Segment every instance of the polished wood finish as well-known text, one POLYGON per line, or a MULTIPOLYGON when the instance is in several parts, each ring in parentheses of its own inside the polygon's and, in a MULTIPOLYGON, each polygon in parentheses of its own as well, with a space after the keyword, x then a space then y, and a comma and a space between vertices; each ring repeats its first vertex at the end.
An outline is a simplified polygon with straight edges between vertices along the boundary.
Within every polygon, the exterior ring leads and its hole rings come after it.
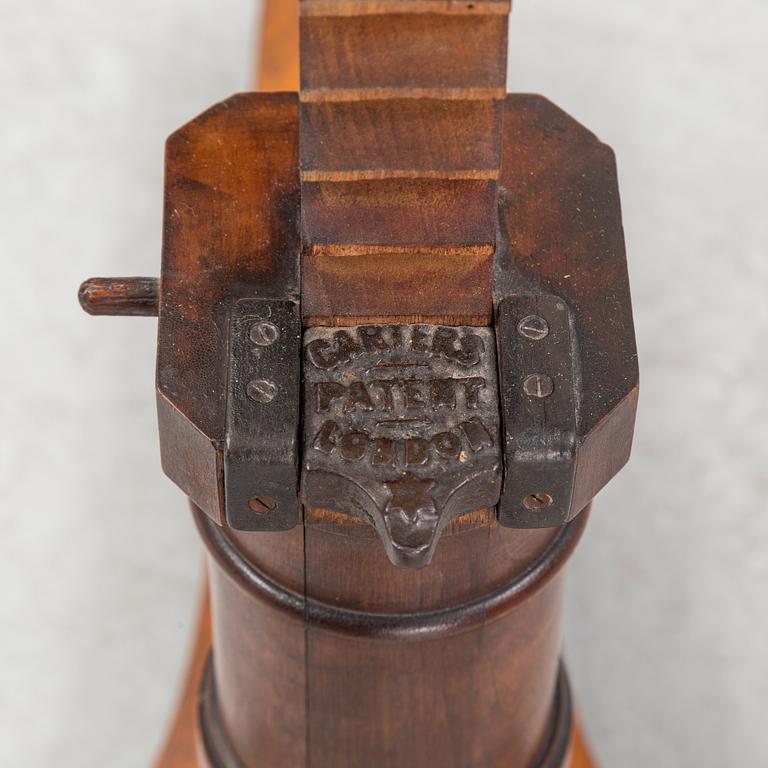
MULTIPOLYGON (((427 99, 409 91, 437 77, 429 66, 411 82, 401 80, 395 54, 381 53, 384 88, 368 94, 367 26, 390 16, 370 13, 369 3, 342 4, 336 16, 323 3, 301 18, 306 81, 300 94, 240 94, 212 107, 171 136, 167 144, 165 222, 159 316, 157 389, 162 461, 165 472, 215 521, 223 522, 226 388, 229 372, 227 340, 232 302, 243 296, 301 299, 304 324, 340 325, 370 321, 489 324, 493 302, 531 292, 563 297, 574 317, 579 420, 574 429, 575 479, 571 516, 586 506, 629 457, 637 399, 637 365, 613 152, 574 120, 541 96, 509 95, 502 101, 484 91, 455 99, 455 72, 427 99), (326 61, 314 38, 324 38, 328 18, 346 42, 335 54, 352 64, 364 93, 352 93, 335 57, 326 61), (446 140, 446 162, 432 147, 430 125, 439 125, 435 140, 452 133, 465 137, 464 108, 471 109, 472 142, 446 140), (382 130, 374 119, 386 122, 392 130, 382 130), (412 135, 418 152, 406 140, 412 135)), ((456 42, 457 50, 479 55, 478 40, 497 53, 501 4, 459 14, 454 3, 404 5, 407 11, 393 16, 413 22, 410 41, 420 57, 430 46, 430 28, 422 20, 437 17, 434 33, 446 46, 460 21, 476 32, 456 42)), ((501 82, 497 64, 466 72, 480 82, 501 82)))
POLYGON ((498 1, 473 3, 300 0, 301 109, 300 114, 302 205, 302 306, 306 325, 331 325, 386 321, 489 325, 492 314, 492 270, 496 239, 497 182, 500 168, 502 103, 505 95, 508 3, 498 1))
MULTIPOLYGON (((223 450, 226 434, 227 339, 230 302, 257 289, 265 299, 299 291, 299 250, 304 247, 304 259, 327 259, 328 273, 318 284, 316 271, 305 269, 301 295, 315 291, 315 302, 336 294, 338 312, 324 318, 329 326, 372 318, 411 321, 439 314, 444 322, 482 322, 482 318, 463 314, 444 317, 445 296, 485 291, 484 262, 491 246, 455 244, 459 235, 470 240, 491 221, 486 199, 474 205, 472 196, 447 193, 434 205, 445 213, 448 199, 453 216, 441 231, 454 239, 454 245, 437 245, 429 216, 414 224, 414 211, 431 206, 427 192, 412 199, 399 188, 402 178, 333 183, 355 185, 354 199, 368 191, 353 211, 321 206, 311 195, 318 185, 302 184, 298 171, 300 104, 292 94, 240 94, 212 108, 173 135, 168 143, 166 213, 159 323, 158 402, 163 468, 212 519, 223 522, 223 450), (369 233, 388 222, 391 245, 360 242, 340 244, 346 223, 361 234, 349 240, 363 241, 363 223, 370 219, 369 233), (400 289, 418 298, 423 312, 412 315, 400 289), (406 243, 414 233, 431 239, 415 251, 406 243), (360 318, 354 313, 361 296, 367 297, 367 316, 360 318), (448 275, 463 286, 457 293, 440 282, 448 275), (307 243, 306 222, 312 225, 315 242, 307 243)), ((494 248, 493 290, 497 298, 533 289, 563 297, 571 306, 578 345, 579 389, 576 474, 572 514, 581 510, 629 458, 637 400, 637 365, 614 159, 611 150, 561 110, 540 96, 511 95, 504 100, 504 136, 501 168, 500 245, 494 248)), ((450 180, 450 184, 491 184, 472 180, 450 180)))
MULTIPOLYGON (((502 2, 456 3, 449 0, 303 0, 301 45, 312 65, 303 68, 301 102, 288 95, 228 100, 181 130, 169 143, 169 160, 163 291, 158 376, 164 465, 209 517, 222 524, 220 487, 209 480, 221 474, 224 363, 211 354, 224 328, 224 306, 242 287, 296 269, 291 250, 302 245, 304 323, 336 325, 375 320, 490 323, 494 284, 504 287, 507 277, 492 274, 499 193, 504 205, 501 232, 509 257, 525 277, 582 303, 582 318, 598 312, 604 337, 586 329, 585 365, 603 379, 598 391, 619 416, 603 420, 587 399, 585 414, 599 461, 587 450, 580 466, 583 506, 628 454, 637 389, 615 381, 632 350, 612 354, 611 335, 632 336, 626 280, 620 275, 621 295, 606 296, 598 264, 581 253, 600 237, 609 270, 618 238, 613 204, 612 155, 544 99, 503 96, 507 6, 502 2), (440 42, 446 57, 424 55, 422 47, 406 62, 389 55, 388 39, 419 34, 440 42), (580 206, 561 195, 562 163, 580 206), (551 255, 566 242, 576 244, 559 259, 551 255), (510 141, 500 142, 502 119, 510 141), (445 152, 432 151, 442 137, 445 152), (224 236, 209 242, 210 229, 224 236)), ((546 738, 559 656, 562 573, 553 573, 518 603, 466 630, 399 640, 340 631, 284 609, 235 576, 208 539, 215 671, 221 715, 232 744, 247 768, 446 765, 529 768, 546 738)), ((522 576, 553 544, 558 531, 502 529, 488 511, 479 510, 451 523, 430 567, 413 573, 392 568, 372 530, 359 520, 325 510, 307 509, 301 526, 278 535, 222 530, 234 553, 298 600, 381 616, 451 610, 487 595, 522 576)), ((266 89, 296 89, 297 67, 286 62, 300 41, 290 31, 296 6, 267 1, 261 84, 266 89)), ((179 716, 157 768, 190 768, 192 689, 208 639, 202 623, 179 716)), ((586 768, 592 764, 578 728, 563 768, 586 768)))
MULTIPOLYGON (((197 746, 197 716, 199 700, 198 695, 202 673, 211 648, 210 602, 207 583, 203 585, 200 598, 199 616, 192 641, 188 664, 182 684, 181 693, 177 707, 171 719, 168 731, 154 764, 154 768, 210 768, 203 760, 198 760, 196 754, 197 746)), ((595 768, 596 764, 592 757, 584 736, 581 721, 576 716, 572 744, 569 751, 568 759, 562 768, 595 768)))
POLYGON ((157 316, 159 299, 159 279, 149 277, 127 277, 125 278, 91 278, 83 282, 79 288, 78 297, 81 307, 88 313, 92 315, 135 316, 157 316))
POLYGON ((295 94, 239 94, 215 106, 174 133, 166 144, 162 287, 159 310, 157 390, 163 470, 210 516, 221 523, 224 518, 221 444, 225 441, 228 362, 229 301, 250 294, 252 284, 259 285, 262 298, 281 298, 283 289, 298 293, 299 199, 297 98, 295 94))
POLYGON ((464 625, 425 624, 424 615, 484 600, 496 587, 524 579, 533 561, 550 558, 560 532, 544 529, 523 532, 500 528, 495 520, 465 525, 444 536, 432 565, 416 573, 397 570, 388 562, 377 539, 363 533, 364 527, 339 521, 330 531, 328 522, 270 536, 275 546, 269 548, 265 534, 219 531, 198 512, 198 522, 210 555, 214 636, 214 664, 221 715, 231 742, 246 766, 413 766, 498 766, 526 768, 533 763, 547 738, 559 655, 562 581, 559 571, 576 539, 539 575, 528 580, 517 601, 487 602, 487 610, 464 625), (305 589, 293 598, 300 606, 282 603, 244 575, 232 559, 244 558, 284 590, 303 569, 305 589), (372 619, 389 616, 390 627, 369 628, 362 613, 359 623, 333 624, 311 606, 320 600, 328 610, 365 611, 372 619), (392 632, 392 625, 402 624, 409 615, 416 622, 411 632, 392 632), (221 538, 229 540, 229 553, 222 551, 221 538))
POLYGON ((582 510, 629 459, 639 390, 637 359, 615 159, 612 149, 546 98, 536 95, 510 94, 505 102, 501 188, 500 225, 506 246, 496 265, 495 292, 500 296, 519 291, 521 286, 534 285, 569 302, 573 310, 580 360, 579 448, 572 509, 582 510))

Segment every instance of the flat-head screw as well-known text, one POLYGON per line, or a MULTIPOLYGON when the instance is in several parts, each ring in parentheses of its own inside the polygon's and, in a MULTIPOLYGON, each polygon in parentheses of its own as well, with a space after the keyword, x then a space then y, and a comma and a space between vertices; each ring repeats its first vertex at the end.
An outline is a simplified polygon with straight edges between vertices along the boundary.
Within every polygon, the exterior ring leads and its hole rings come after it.
POLYGON ((277 393, 277 387, 272 381, 262 379, 249 381, 246 387, 246 393, 250 399, 260 403, 269 403, 274 399, 277 393))
POLYGON ((528 315, 521 320, 517 325, 517 329, 520 335, 531 340, 537 341, 546 337, 549 333, 549 326, 547 322, 544 318, 537 315, 528 315))
POLYGON ((249 330, 249 339, 258 346, 265 347, 269 346, 275 342, 279 336, 279 330, 277 326, 268 321, 258 321, 251 326, 249 330))
POLYGON ((536 510, 545 508, 550 506, 554 501, 553 497, 548 493, 540 491, 526 496, 523 500, 523 505, 530 510, 536 510))
POLYGON ((523 382, 523 389, 526 395, 531 397, 544 398, 550 396, 554 390, 554 384, 551 378, 545 374, 535 373, 526 377, 523 382))
POLYGON ((248 501, 248 505, 251 510, 252 511, 257 514, 264 514, 272 512, 279 506, 277 500, 269 496, 254 497, 248 501))

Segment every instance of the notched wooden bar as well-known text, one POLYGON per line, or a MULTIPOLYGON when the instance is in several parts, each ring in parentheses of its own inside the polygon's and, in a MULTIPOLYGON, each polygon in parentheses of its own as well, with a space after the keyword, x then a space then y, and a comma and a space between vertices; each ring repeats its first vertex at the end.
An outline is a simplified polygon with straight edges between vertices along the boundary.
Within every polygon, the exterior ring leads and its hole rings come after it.
POLYGON ((428 322, 455 325, 488 325, 492 319, 492 304, 489 285, 492 272, 493 246, 443 249, 413 248, 329 249, 317 247, 305 252, 303 259, 304 289, 307 297, 302 305, 305 325, 341 325, 357 322, 391 321, 396 318, 410 322, 428 322))
POLYGON ((302 181, 351 180, 376 174, 379 178, 428 175, 445 178, 497 178, 500 164, 500 135, 502 103, 494 100, 393 99, 374 101, 305 103, 301 105, 302 134, 301 149, 302 181))
POLYGON ((417 89, 415 95, 422 89, 501 89, 503 95, 506 79, 507 17, 503 15, 464 16, 446 15, 414 15, 403 14, 339 17, 304 17, 300 18, 302 100, 321 97, 329 90, 347 89, 349 98, 358 98, 356 92, 372 89, 417 89))
POLYGON ((301 76, 302 311, 305 324, 316 326, 379 321, 423 321, 446 324, 490 324, 492 317, 492 267, 497 228, 497 189, 501 152, 501 115, 506 76, 507 4, 492 2, 464 5, 439 2, 389 4, 386 13, 373 13, 376 3, 305 1, 300 22, 301 76))
POLYGON ((496 186, 494 182, 473 180, 388 179, 381 181, 318 183, 303 183, 302 188, 302 226, 304 242, 309 245, 360 245, 422 248, 471 246, 494 243, 496 234, 496 186))
POLYGON ((488 325, 492 318, 492 296, 491 291, 496 222, 496 187, 494 182, 421 179, 391 179, 380 181, 306 183, 302 184, 302 222, 304 249, 302 256, 302 311, 306 325, 335 325, 377 319, 422 320, 441 323, 488 325))

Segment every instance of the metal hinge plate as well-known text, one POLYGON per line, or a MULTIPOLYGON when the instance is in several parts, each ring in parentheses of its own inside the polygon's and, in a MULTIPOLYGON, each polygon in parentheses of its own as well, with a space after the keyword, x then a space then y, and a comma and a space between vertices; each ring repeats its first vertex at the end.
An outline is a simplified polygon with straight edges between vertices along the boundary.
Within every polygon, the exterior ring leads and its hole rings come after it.
POLYGON ((301 323, 298 305, 292 301, 243 299, 234 304, 230 323, 229 366, 226 418, 226 448, 224 455, 225 510, 227 523, 234 529, 256 531, 283 530, 294 527, 298 520, 298 435, 300 404, 300 367, 301 323))
POLYGON ((563 299, 550 295, 519 295, 506 298, 497 307, 497 325, 499 376, 501 383, 501 411, 505 468, 504 485, 498 510, 500 524, 520 528, 559 526, 573 517, 572 502, 576 461, 578 397, 576 355, 569 310, 563 299))

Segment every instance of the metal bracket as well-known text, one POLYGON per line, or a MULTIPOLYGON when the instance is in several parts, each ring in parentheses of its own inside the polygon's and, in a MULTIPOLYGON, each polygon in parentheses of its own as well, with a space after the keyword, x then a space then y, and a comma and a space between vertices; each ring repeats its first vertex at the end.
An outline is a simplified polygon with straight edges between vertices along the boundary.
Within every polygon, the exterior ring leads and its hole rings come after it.
POLYGON ((229 372, 226 415, 226 445, 224 454, 225 520, 232 528, 250 531, 278 531, 294 527, 298 520, 298 444, 301 322, 298 304, 290 301, 243 299, 234 303, 231 317, 229 347, 229 372))
POLYGON ((332 509, 368 519, 376 529, 392 562, 400 567, 419 568, 429 563, 443 528, 455 516, 497 504, 501 484, 501 462, 494 332, 487 328, 399 324, 342 328, 310 328, 304 335, 304 446, 302 497, 305 505, 332 509))
MULTIPOLYGON (((487 328, 402 325, 311 328, 304 334, 304 451, 301 495, 303 503, 361 516, 373 523, 393 564, 415 569, 429 563, 443 528, 454 516, 497 504, 500 524, 519 528, 559 526, 571 519, 577 438, 576 354, 569 309, 562 299, 549 295, 524 295, 505 298, 498 306, 496 331, 487 328), (498 353, 498 378, 494 356, 495 345, 498 353), (505 478, 501 489, 502 454, 505 478)), ((234 303, 230 328, 226 450, 224 456, 226 523, 239 530, 286 530, 298 521, 297 474, 301 325, 297 304, 292 302, 245 299, 234 303)))
POLYGON ((576 463, 578 391, 576 381, 575 351, 569 310, 563 299, 550 295, 521 295, 509 297, 500 302, 497 311, 497 336, 505 470, 504 485, 498 509, 499 522, 507 527, 527 528, 559 526, 571 519, 578 510, 571 510, 576 463))

